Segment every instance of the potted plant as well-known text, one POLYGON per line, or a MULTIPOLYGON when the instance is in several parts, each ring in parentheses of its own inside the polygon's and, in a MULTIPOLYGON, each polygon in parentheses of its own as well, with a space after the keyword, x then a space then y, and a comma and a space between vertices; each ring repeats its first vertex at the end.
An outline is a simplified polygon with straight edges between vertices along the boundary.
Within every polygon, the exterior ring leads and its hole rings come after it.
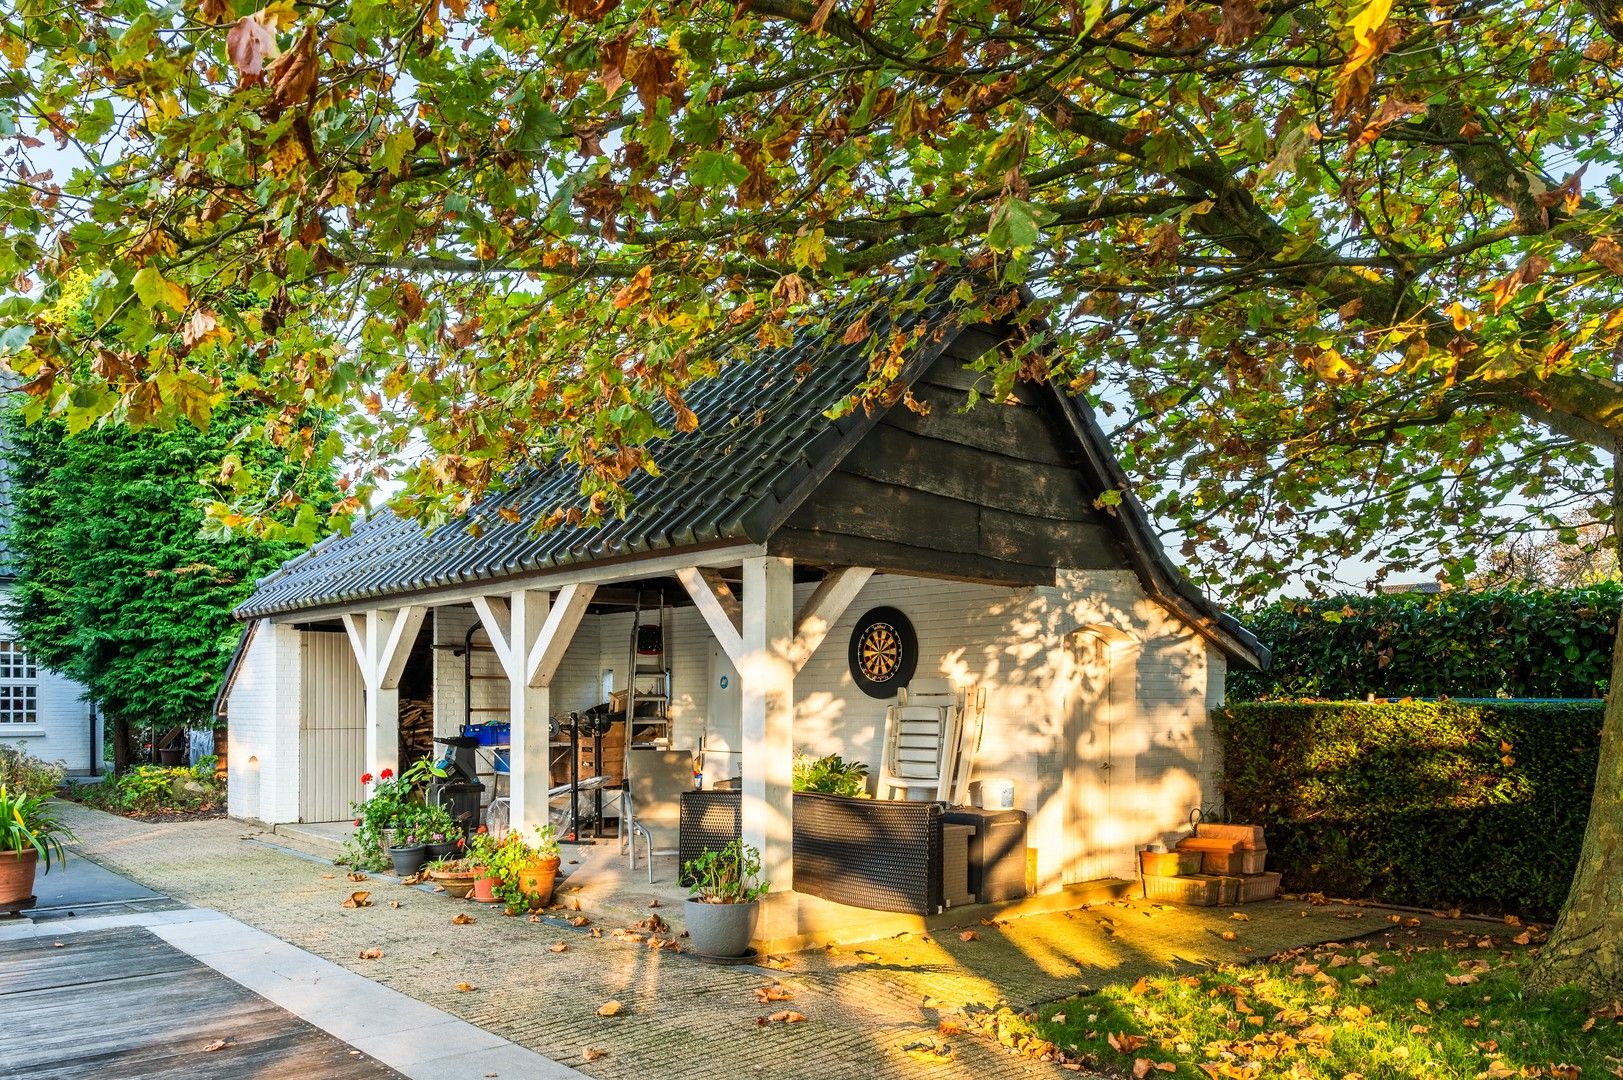
POLYGON ((532 829, 529 840, 518 830, 510 831, 496 843, 489 857, 488 868, 495 880, 493 889, 495 896, 505 902, 510 910, 537 910, 550 902, 560 862, 559 847, 555 829, 549 824, 532 829))
POLYGON ((427 847, 427 856, 431 861, 454 858, 462 846, 462 835, 449 811, 442 806, 426 806, 420 821, 420 832, 427 847))
POLYGON ((469 844, 465 861, 472 876, 471 887, 471 899, 481 903, 496 903, 498 898, 494 893, 498 878, 490 867, 500 842, 481 824, 469 844))
POLYGON ((451 896, 458 899, 468 898, 474 887, 476 867, 470 858, 441 858, 428 863, 425 870, 431 880, 438 884, 451 896))
POLYGON ((837 753, 814 759, 810 754, 797 754, 793 762, 792 785, 794 791, 830 794, 856 798, 867 798, 868 765, 860 761, 846 762, 837 753))
POLYGON ((712 957, 740 957, 748 953, 759 915, 759 902, 769 889, 769 882, 763 878, 759 850, 736 839, 719 850, 710 850, 683 865, 683 880, 690 882, 690 897, 684 905, 686 927, 695 952, 712 957))
POLYGON ((414 876, 421 870, 428 857, 420 807, 402 811, 390 833, 388 853, 396 874, 402 878, 414 876))
POLYGON ((19 907, 32 899, 36 871, 42 861, 48 874, 53 856, 59 864, 66 860, 62 839, 73 840, 77 839, 55 816, 45 796, 28 794, 10 795, 6 786, 0 783, 0 910, 19 907))

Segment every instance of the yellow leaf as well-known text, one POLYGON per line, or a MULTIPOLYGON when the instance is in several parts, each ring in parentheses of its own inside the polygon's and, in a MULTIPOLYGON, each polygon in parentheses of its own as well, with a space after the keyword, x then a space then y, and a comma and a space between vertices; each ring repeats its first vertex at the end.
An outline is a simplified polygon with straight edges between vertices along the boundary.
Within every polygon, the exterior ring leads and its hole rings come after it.
POLYGON ((617 1000, 610 1000, 601 1005, 596 1011, 598 1016, 607 1017, 611 1017, 616 1016, 622 1013, 624 1009, 623 1005, 617 1000))
POLYGON ((1393 5, 1393 0, 1371 0, 1349 21, 1348 26, 1355 41, 1360 44, 1368 42, 1387 22, 1393 5))
POLYGON ((458 982, 455 987, 458 991, 466 993, 472 991, 476 988, 471 984, 467 982, 458 982))

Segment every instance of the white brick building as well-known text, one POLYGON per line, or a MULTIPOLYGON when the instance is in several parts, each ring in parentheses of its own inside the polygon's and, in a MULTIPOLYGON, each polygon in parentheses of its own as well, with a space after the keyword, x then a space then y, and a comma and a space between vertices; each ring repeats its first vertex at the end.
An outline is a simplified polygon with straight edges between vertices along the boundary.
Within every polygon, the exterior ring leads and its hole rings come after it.
POLYGON ((536 533, 527 524, 580 498, 574 474, 542 471, 477 513, 479 530, 446 527, 433 534, 384 513, 312 550, 263 582, 239 612, 257 627, 229 693, 231 813, 276 822, 336 817, 359 792, 358 773, 398 765, 397 719, 402 682, 428 687, 439 734, 494 717, 512 723, 512 808, 517 821, 544 821, 550 763, 547 718, 592 707, 626 685, 636 592, 663 596, 671 680, 668 744, 700 752, 705 779, 739 778, 745 835, 787 881, 790 755, 797 750, 880 763, 889 686, 859 686, 852 635, 877 608, 898 612, 913 678, 940 676, 987 691, 986 728, 974 774, 1014 780, 1041 890, 1133 872, 1135 845, 1168 837, 1214 797, 1217 769, 1209 723, 1229 663, 1265 664, 1266 650, 1186 583, 1167 561, 1086 406, 1045 384, 1025 385, 1003 400, 966 407, 990 388, 968 364, 998 342, 1002 328, 956 328, 937 308, 898 326, 921 342, 901 378, 923 410, 897 406, 825 419, 867 371, 862 349, 813 339, 728 368, 688 392, 701 429, 653 445, 661 475, 636 474, 626 483, 634 501, 626 518, 536 533), (498 505, 518 508, 520 525, 494 513, 498 505))
MULTIPOLYGON (((64 763, 70 775, 86 776, 104 769, 101 721, 79 684, 51 670, 39 666, 16 639, 11 625, 0 613, 0 744, 11 745, 47 761, 64 763)), ((9 596, 11 586, 0 579, 0 599, 9 596)))

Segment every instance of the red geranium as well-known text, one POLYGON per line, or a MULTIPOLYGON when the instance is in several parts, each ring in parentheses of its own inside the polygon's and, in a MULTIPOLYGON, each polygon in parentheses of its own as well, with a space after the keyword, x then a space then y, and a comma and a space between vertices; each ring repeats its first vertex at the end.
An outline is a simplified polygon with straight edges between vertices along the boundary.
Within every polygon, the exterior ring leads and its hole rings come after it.
MULTIPOLYGON (((373 775, 369 772, 361 774, 360 781, 364 786, 373 782, 373 775)), ((387 774, 385 774, 385 778, 387 778, 387 774)))
POLYGON ((389 768, 385 768, 379 773, 379 778, 383 780, 388 780, 394 775, 393 770, 389 768))

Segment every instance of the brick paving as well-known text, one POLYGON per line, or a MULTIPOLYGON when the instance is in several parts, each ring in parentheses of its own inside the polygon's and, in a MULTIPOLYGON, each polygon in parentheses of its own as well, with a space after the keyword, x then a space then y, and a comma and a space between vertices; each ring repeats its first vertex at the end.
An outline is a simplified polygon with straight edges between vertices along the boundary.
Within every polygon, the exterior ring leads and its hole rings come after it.
POLYGON ((1047 1064, 1013 1056, 972 1035, 953 1036, 946 1060, 922 1061, 905 1048, 935 1036, 939 1022, 967 1008, 1008 1004, 1021 1007, 1183 965, 1255 958, 1298 945, 1352 937, 1378 928, 1382 915, 1350 908, 1279 903, 1248 905, 1242 922, 1227 911, 1163 907, 1134 901, 974 928, 971 941, 954 932, 908 936, 793 955, 786 970, 722 967, 610 937, 614 924, 601 926, 601 939, 552 917, 537 923, 378 878, 356 885, 339 869, 269 846, 270 834, 235 821, 144 824, 69 804, 62 808, 84 855, 176 899, 218 910, 560 1062, 602 1078, 770 1076, 787 1080, 823 1080, 852 1073, 877 1078, 1016 1078, 1076 1075, 1047 1064), (792 1001, 762 1007, 754 992, 776 981, 791 990, 792 1001), (805 1023, 760 1023, 759 1018, 784 1007, 805 1015, 805 1023), (370 889, 374 905, 351 910, 339 906, 353 889, 370 889), (598 1007, 612 998, 625 1007, 618 1017, 598 1017, 598 1007), (381 947, 383 958, 362 961, 360 951, 381 947), (472 925, 451 924, 460 911, 474 915, 472 925), (587 1062, 587 1047, 604 1052, 587 1062))

